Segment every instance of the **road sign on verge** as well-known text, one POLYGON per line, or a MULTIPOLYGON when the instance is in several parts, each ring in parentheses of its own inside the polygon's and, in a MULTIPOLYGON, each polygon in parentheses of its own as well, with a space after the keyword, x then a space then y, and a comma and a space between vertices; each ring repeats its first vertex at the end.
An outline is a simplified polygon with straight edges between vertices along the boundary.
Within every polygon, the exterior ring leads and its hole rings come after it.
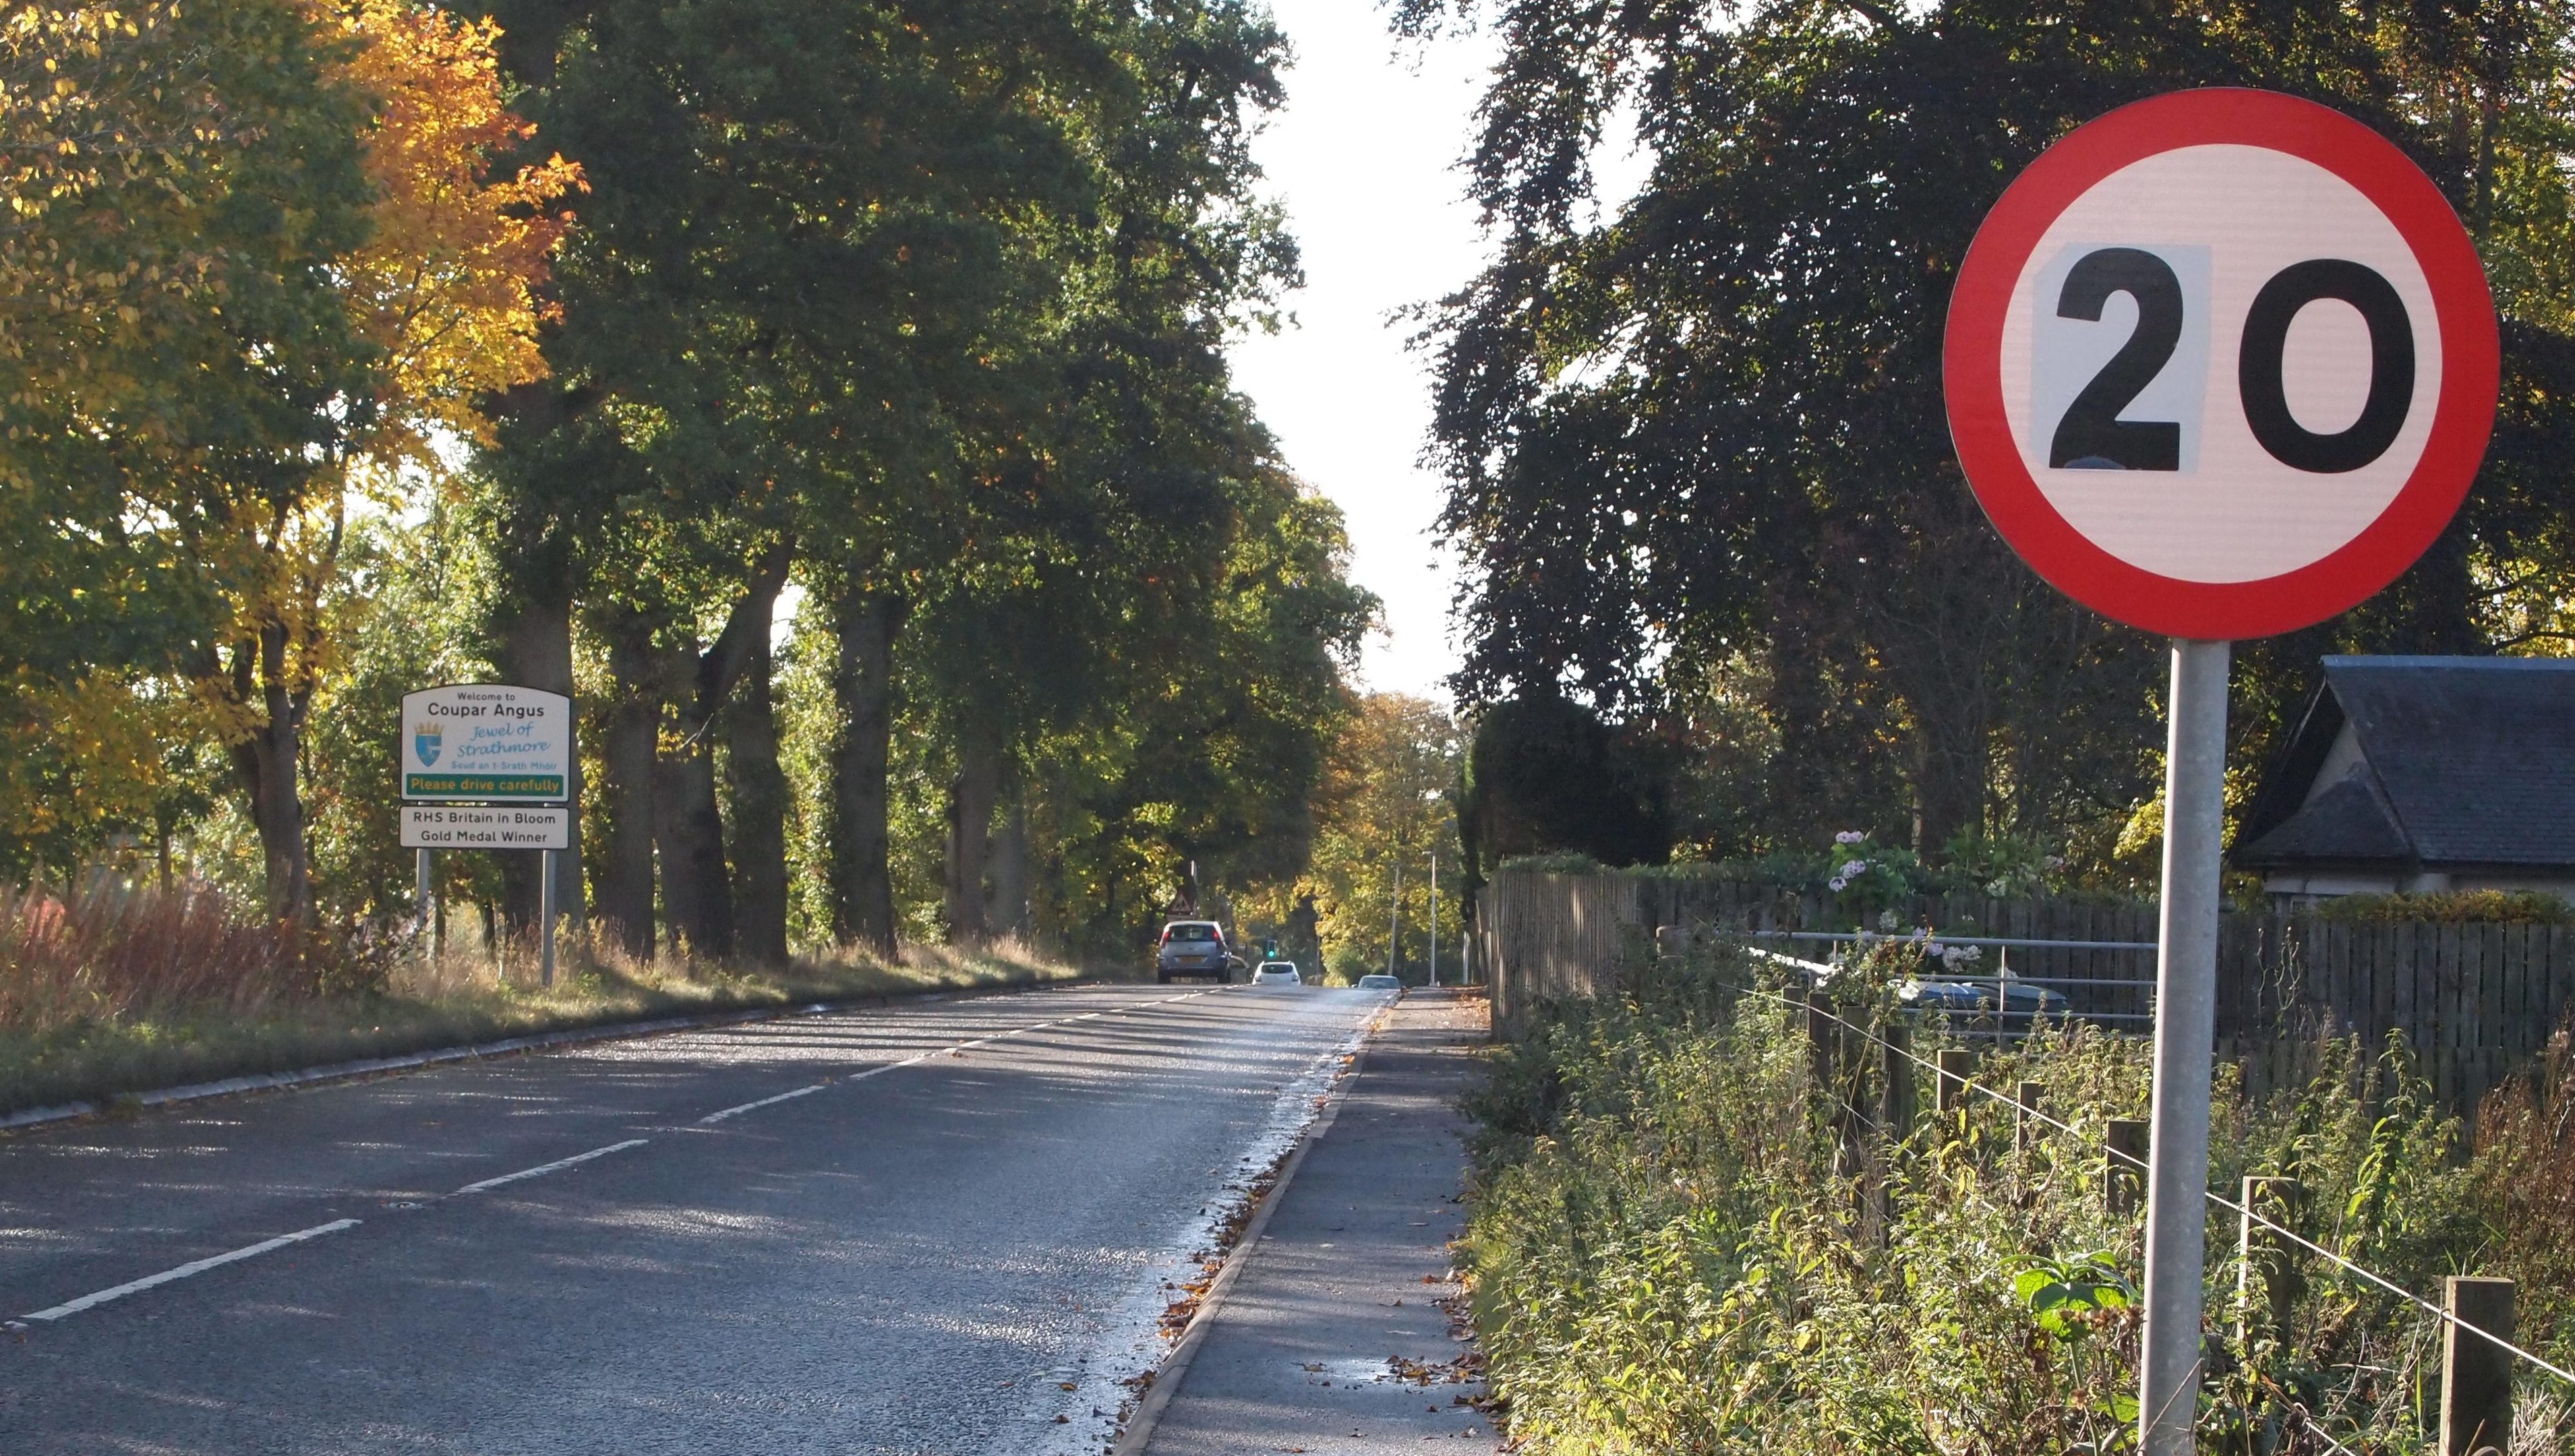
POLYGON ((2215 88, 2168 94, 2122 108, 2070 133, 2016 179, 1983 223, 1959 270, 1944 342, 1944 385, 1953 440, 1976 496, 2000 533, 2045 580, 2106 616, 2162 635, 2213 642, 2285 633, 2343 612, 2394 580, 2442 531, 2463 497, 2487 446, 2498 384, 2498 328, 2474 245, 2437 189, 2396 147, 2361 123, 2308 101, 2268 92, 2215 88))
POLYGON ((509 849, 561 850, 570 847, 572 813, 569 805, 525 804, 466 805, 408 803, 401 806, 401 846, 406 848, 509 849))
POLYGON ((569 800, 574 758, 574 727, 570 699, 560 694, 507 685, 451 685, 404 695, 400 730, 400 797, 412 800, 563 802, 569 800))
POLYGON ((2045 580, 2108 617, 2173 638, 2138 1415, 2141 1456, 2192 1456, 2201 1369, 2207 1163, 2230 640, 2290 632, 2354 607, 2402 573, 2447 526, 2482 460, 2495 404, 2500 354, 2490 295, 2472 243, 2438 191, 2395 147, 2359 123, 2311 102, 2256 90, 2206 89, 2153 97, 2080 127, 2041 156, 2004 192, 1961 262, 1944 341, 1944 386, 1953 440, 1972 489, 1999 533, 2045 580))

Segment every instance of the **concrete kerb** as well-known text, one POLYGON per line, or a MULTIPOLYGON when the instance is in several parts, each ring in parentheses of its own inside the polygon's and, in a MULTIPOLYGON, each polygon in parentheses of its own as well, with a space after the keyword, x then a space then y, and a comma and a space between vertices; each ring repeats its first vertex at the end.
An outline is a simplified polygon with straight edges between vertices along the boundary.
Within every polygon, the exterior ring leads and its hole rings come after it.
POLYGON ((828 1013, 865 1007, 978 997, 1114 983, 1086 976, 1055 980, 1029 980, 970 987, 933 987, 910 993, 878 993, 789 1006, 751 1008, 641 1021, 621 1021, 277 1073, 255 1074, 153 1090, 106 1102, 82 1101, 0 1115, 0 1134, 105 1114, 131 1106, 151 1108, 266 1090, 284 1090, 358 1079, 442 1064, 556 1049, 565 1046, 828 1013))
POLYGON ((1392 1014, 1391 1003, 1371 1019, 1351 1062, 1333 1082, 1320 1113, 1306 1125, 1207 1291, 1171 1352, 1155 1370, 1153 1379, 1108 1456, 1143 1456, 1154 1430, 1172 1399, 1176 1396, 1229 1291, 1261 1243, 1268 1224, 1308 1151, 1328 1132, 1380 1031, 1392 1014))

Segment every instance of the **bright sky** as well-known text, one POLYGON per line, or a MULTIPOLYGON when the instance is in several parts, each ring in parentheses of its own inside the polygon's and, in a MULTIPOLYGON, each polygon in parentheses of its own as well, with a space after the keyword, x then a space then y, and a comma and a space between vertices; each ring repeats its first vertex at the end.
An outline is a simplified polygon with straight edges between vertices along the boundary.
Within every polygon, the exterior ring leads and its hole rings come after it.
POLYGON ((1455 162, 1466 150, 1492 44, 1483 34, 1398 46, 1374 0, 1271 0, 1294 51, 1287 106, 1254 145, 1270 194, 1283 202, 1301 250, 1307 287, 1287 302, 1296 322, 1278 335, 1247 338, 1231 351, 1239 386, 1255 400, 1296 474, 1339 504, 1347 519, 1357 581, 1383 599, 1385 632, 1370 638, 1361 667, 1365 687, 1449 701, 1441 681, 1459 662, 1446 632, 1456 564, 1429 536, 1442 501, 1439 480, 1416 464, 1430 423, 1428 360, 1404 347, 1413 327, 1387 317, 1395 310, 1452 292, 1480 266, 1480 240, 1455 162))

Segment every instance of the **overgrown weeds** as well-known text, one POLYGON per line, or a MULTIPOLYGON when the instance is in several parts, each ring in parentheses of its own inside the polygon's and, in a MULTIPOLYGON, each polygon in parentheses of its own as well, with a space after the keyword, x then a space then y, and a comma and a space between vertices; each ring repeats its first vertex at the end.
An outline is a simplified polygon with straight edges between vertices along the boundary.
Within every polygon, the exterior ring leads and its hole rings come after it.
MULTIPOLYGON (((1495 1051, 1490 1077, 1472 1099, 1477 1189, 1464 1254, 1490 1370, 1519 1450, 1552 1453, 1789 1453, 2058 1456, 2134 1449, 2141 1213, 2110 1202, 2103 1139, 2108 1120, 2146 1116, 2149 1056, 2143 1043, 2081 1026, 2044 1028, 2005 1047, 1985 1039, 1976 1082, 2005 1091, 2031 1081, 2069 1131, 2029 1122, 1992 1096, 1940 1114, 1928 1072, 1910 1079, 1920 1109, 1907 1136, 1877 1133, 1904 1101, 1879 1045, 1834 1026, 1820 1057, 1805 1022, 1804 987, 1757 960, 1719 949, 1660 964, 1625 998, 1551 1007, 1528 1038, 1495 1051)), ((2284 1205, 2303 1235, 2436 1300, 2444 1273, 2503 1272, 2524 1280, 2524 1335, 2564 1346, 2575 1270, 2575 1064, 2561 1045, 2551 1077, 2489 1102, 2474 1163, 2399 1042, 2375 1049, 2344 1040, 2325 1047, 2314 1083, 2254 1103, 2221 1075, 2211 1187, 2233 1198, 2247 1175, 2294 1177, 2302 1193, 2284 1205)), ((2245 1270, 2233 1214, 2212 1206, 2206 1288, 2212 1363, 2199 1422, 2205 1450, 2253 1456, 2421 1451, 2434 1437, 2439 1322, 2386 1292, 2260 1243, 2245 1270)), ((1880 946, 1827 984, 1831 1010, 1874 1031, 1897 1025, 1888 986, 1917 966, 1918 948, 1880 946)), ((2519 1449, 2553 1450, 2566 1416, 2552 1387, 2532 1385, 2519 1449)), ((1942 1043, 1925 1025, 1913 1050, 1928 1058, 1942 1043)))
POLYGON ((71 896, 0 886, 0 1024, 40 1035, 87 1022, 190 1006, 242 1015, 274 1004, 370 984, 377 970, 370 957, 335 936, 245 914, 211 889, 159 892, 105 879, 71 896))

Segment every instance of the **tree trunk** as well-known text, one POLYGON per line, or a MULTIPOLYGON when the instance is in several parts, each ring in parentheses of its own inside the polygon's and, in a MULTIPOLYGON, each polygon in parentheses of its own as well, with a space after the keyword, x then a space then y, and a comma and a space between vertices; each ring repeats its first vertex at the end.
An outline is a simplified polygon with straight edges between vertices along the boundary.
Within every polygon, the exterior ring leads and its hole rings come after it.
MULTIPOLYGON (((505 681, 511 684, 574 697, 571 601, 567 590, 554 600, 524 603, 503 629, 497 664, 505 681)), ((576 750, 569 766, 568 802, 575 829, 558 862, 558 912, 577 930, 587 922, 581 835, 583 789, 581 754, 576 750)), ((502 854, 504 916, 513 932, 535 930, 540 913, 544 851, 515 851, 502 854)))
POLYGON ((288 628, 272 621, 260 629, 255 660, 249 644, 236 647, 232 673, 236 702, 260 702, 265 720, 242 740, 231 745, 231 758, 245 792, 264 855, 267 911, 272 919, 309 925, 313 913, 305 826, 298 781, 301 722, 310 696, 289 691, 285 683, 288 628))
POLYGON ((1905 695, 1915 722, 1915 852, 1934 859, 1961 830, 1983 831, 1990 784, 1990 726, 1976 709, 1978 696, 1962 693, 1946 696, 1936 691, 1905 695))
POLYGON ((686 663, 691 673, 690 693, 676 704, 676 746, 657 764, 656 831, 660 844, 664 899, 674 936, 700 955, 720 960, 732 957, 736 948, 736 909, 726 857, 723 816, 717 793, 714 742, 719 720, 735 686, 756 656, 766 670, 769 628, 793 558, 792 544, 780 542, 763 555, 713 646, 686 663))
POLYGON ((1034 930, 1030 892, 1031 845, 1028 811, 1024 792, 1014 792, 1010 797, 1001 834, 994 847, 989 878, 988 923, 994 933, 1030 941, 1034 930))
POLYGON ((616 697, 609 710, 603 753, 604 781, 601 798, 608 817, 604 861, 597 869, 597 911, 610 942, 629 955, 644 960, 653 954, 655 938, 653 779, 661 711, 647 624, 632 619, 616 624, 609 634, 609 661, 616 697))
POLYGON ((1286 945, 1291 956, 1312 967, 1319 976, 1322 968, 1322 959, 1319 941, 1319 915, 1313 893, 1299 893, 1288 920, 1286 945))
POLYGON ((759 636, 725 721, 733 811, 730 833, 739 952, 746 960, 763 965, 783 964, 789 959, 786 818, 790 791, 781 764, 771 686, 772 660, 766 631, 759 636))
POLYGON ((971 946, 984 944, 991 936, 987 889, 991 819, 999 794, 1002 765, 1002 751, 994 734, 984 725, 971 725, 960 732, 960 769, 951 786, 946 912, 952 943, 971 946))
POLYGON ((836 938, 891 956, 897 948, 889 855, 889 776, 893 682, 892 651, 909 606, 900 596, 846 585, 834 607, 838 643, 835 688, 841 723, 833 750, 834 808, 830 874, 836 938))
POLYGON ((692 697, 679 704, 676 746, 657 757, 653 772, 654 827, 665 911, 672 940, 692 956, 722 960, 733 954, 733 912, 708 718, 702 702, 692 697))

